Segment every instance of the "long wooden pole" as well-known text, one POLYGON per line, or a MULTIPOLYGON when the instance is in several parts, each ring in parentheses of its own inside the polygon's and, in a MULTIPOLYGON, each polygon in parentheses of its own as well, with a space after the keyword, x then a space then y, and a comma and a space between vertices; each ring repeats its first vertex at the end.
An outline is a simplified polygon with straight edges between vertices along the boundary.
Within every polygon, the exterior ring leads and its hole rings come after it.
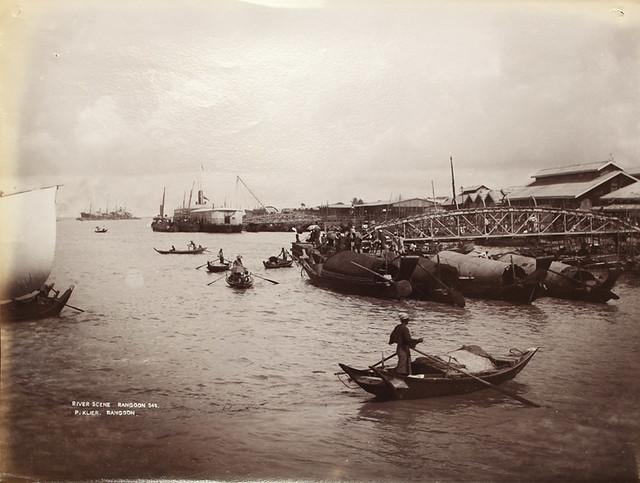
POLYGON ((447 289, 451 297, 451 300, 457 305, 461 307, 465 307, 465 299, 463 295, 457 290, 447 285, 440 279, 436 276, 430 272, 418 261, 417 265, 425 272, 430 276, 440 285, 444 288, 447 289))
MULTIPOLYGON (((534 402, 522 397, 512 393, 468 372, 462 369, 458 368, 438 359, 438 363, 443 364, 452 369, 474 379, 481 383, 498 391, 522 403, 534 407, 541 407, 540 405, 534 402)), ((433 360, 433 358, 427 354, 417 349, 413 348, 413 350, 418 353, 431 360, 433 360)))
POLYGON ((453 200, 457 210, 458 204, 456 194, 455 182, 454 171, 452 156, 450 156, 451 180, 452 178, 452 188, 453 200))

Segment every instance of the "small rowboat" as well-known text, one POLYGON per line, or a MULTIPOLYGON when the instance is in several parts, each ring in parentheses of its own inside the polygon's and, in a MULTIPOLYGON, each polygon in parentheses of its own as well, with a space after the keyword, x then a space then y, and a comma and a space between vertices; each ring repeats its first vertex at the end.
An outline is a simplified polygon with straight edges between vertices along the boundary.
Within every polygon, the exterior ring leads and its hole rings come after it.
POLYGON ((101 227, 103 228, 96 227, 94 231, 96 233, 105 233, 109 230, 105 227, 101 227))
POLYGON ((217 262, 213 262, 208 261, 207 264, 207 270, 210 272, 222 272, 228 270, 230 267, 230 262, 223 262, 225 263, 217 262))
POLYGON ((492 357, 477 346, 463 346, 462 348, 447 354, 459 368, 466 368, 467 374, 453 370, 448 359, 431 356, 427 358, 421 357, 412 362, 412 375, 398 375, 394 369, 384 368, 355 369, 344 364, 338 364, 350 378, 363 389, 380 399, 418 399, 468 393, 487 387, 479 379, 495 385, 514 378, 528 363, 538 350, 538 347, 528 349, 523 352, 513 349, 507 357, 492 357), (470 366, 477 365, 475 370, 470 366))
POLYGON ((73 285, 63 293, 57 296, 45 296, 38 293, 25 299, 17 299, 0 306, 0 320, 5 321, 18 321, 33 320, 51 317, 58 316, 61 311, 69 299, 74 289, 73 285))
POLYGON ((263 264, 266 269, 271 269, 280 268, 291 267, 293 263, 293 259, 287 259, 287 260, 273 256, 266 261, 263 261, 263 264))
POLYGON ((229 286, 236 288, 242 289, 251 287, 253 285, 254 279, 250 273, 247 272, 243 274, 231 273, 226 276, 226 281, 229 286))
POLYGON ((192 254, 190 255, 200 254, 204 252, 207 248, 208 247, 199 247, 199 248, 188 250, 159 250, 155 248, 154 249, 157 253, 162 254, 192 254))

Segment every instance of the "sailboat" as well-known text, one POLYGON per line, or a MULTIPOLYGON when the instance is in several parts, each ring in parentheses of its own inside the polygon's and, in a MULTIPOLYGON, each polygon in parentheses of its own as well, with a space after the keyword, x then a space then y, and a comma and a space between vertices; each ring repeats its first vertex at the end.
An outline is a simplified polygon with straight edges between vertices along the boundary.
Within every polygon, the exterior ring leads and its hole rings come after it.
POLYGON ((73 286, 60 296, 49 297, 53 285, 44 285, 50 274, 55 254, 56 236, 56 209, 55 202, 58 185, 0 196, 0 282, 0 320, 23 320, 57 315, 70 297, 73 286))

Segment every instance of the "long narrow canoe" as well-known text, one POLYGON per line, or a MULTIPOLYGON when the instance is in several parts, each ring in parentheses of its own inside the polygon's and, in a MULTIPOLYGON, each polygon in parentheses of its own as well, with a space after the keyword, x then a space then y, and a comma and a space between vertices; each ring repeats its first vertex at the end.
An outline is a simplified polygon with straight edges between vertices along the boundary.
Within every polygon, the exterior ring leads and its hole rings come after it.
MULTIPOLYGON (((380 399, 418 399, 468 393, 487 387, 483 383, 471 377, 452 370, 446 370, 448 361, 444 358, 442 364, 434 364, 418 358, 411 364, 414 369, 412 375, 399 375, 392 369, 357 369, 340 363, 339 365, 346 374, 363 389, 380 399)), ((500 357, 489 357, 489 363, 477 371, 466 369, 475 376, 492 384, 498 384, 514 378, 519 372, 523 370, 538 350, 538 347, 528 349, 523 352, 518 351, 515 355, 500 357)), ((464 351, 464 347, 456 352, 464 351)))
POLYGON ((192 255, 199 254, 203 253, 207 248, 208 247, 200 247, 200 248, 189 250, 159 250, 155 248, 154 249, 157 253, 165 255, 168 254, 188 254, 192 255))

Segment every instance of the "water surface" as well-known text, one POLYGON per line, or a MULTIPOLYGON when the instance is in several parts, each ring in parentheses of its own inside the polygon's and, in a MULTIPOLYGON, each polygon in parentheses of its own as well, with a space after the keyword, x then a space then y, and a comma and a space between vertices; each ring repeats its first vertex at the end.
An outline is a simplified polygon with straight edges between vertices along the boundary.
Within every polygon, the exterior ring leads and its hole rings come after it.
POLYGON ((636 479, 640 446, 638 298, 640 279, 624 276, 615 289, 622 299, 601 305, 544 298, 524 307, 496 301, 469 300, 465 309, 418 301, 399 302, 336 294, 310 285, 297 268, 264 271, 261 261, 289 246, 293 238, 289 233, 171 234, 151 232, 148 220, 106 222, 108 234, 93 234, 93 225, 73 220, 59 221, 56 260, 51 278, 60 289, 72 283, 77 286, 70 303, 86 310, 83 314, 67 308, 59 318, 2 326, 2 388, 0 414, 3 427, 1 471, 18 476, 69 479, 110 478, 169 478, 353 480, 447 480, 636 479), (424 338, 423 351, 442 353, 467 344, 478 344, 491 353, 505 353, 511 348, 543 347, 526 369, 503 387, 547 406, 539 409, 525 407, 497 392, 485 390, 468 395, 424 400, 376 403, 362 390, 346 388, 335 376, 338 361, 365 367, 393 351, 386 343, 400 310, 411 312, 413 336, 424 338), (185 247, 191 239, 215 251, 222 247, 229 258, 242 253, 245 265, 258 274, 281 282, 277 285, 258 279, 251 290, 231 290, 217 275, 193 269, 215 255, 159 256, 152 248, 185 247), (153 403, 159 408, 136 410, 136 416, 75 416, 71 401, 95 401, 153 403))

